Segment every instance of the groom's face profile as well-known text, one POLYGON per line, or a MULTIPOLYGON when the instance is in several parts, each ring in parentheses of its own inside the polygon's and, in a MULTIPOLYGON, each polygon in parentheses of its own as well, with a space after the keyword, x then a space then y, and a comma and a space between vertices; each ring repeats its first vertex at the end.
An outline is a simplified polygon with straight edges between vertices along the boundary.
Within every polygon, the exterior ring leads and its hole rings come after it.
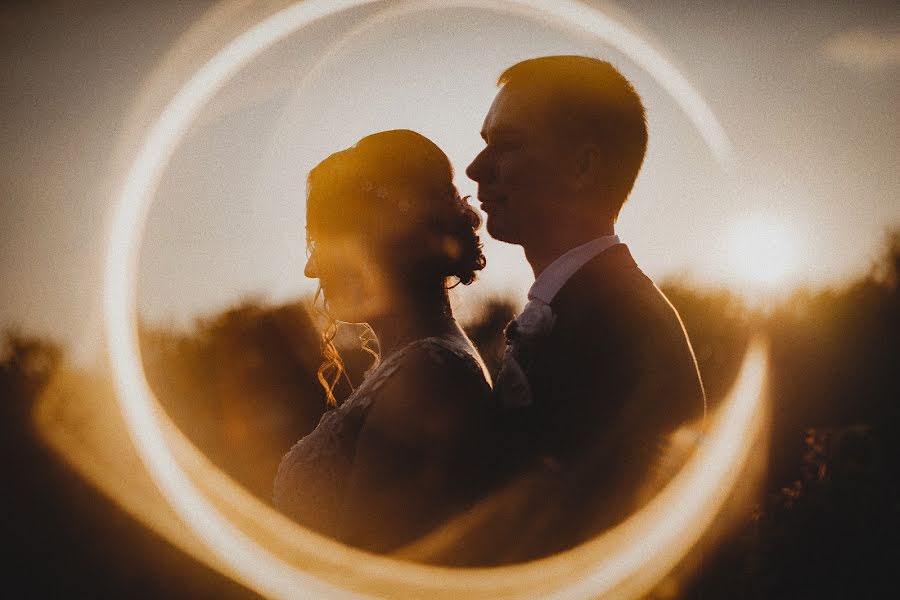
POLYGON ((564 148, 548 117, 547 96, 528 88, 512 88, 506 85, 497 95, 485 119, 481 133, 486 145, 467 168, 467 176, 478 184, 478 198, 487 216, 486 229, 496 240, 520 244, 541 235, 541 230, 554 221, 555 201, 566 191, 568 167, 564 148))

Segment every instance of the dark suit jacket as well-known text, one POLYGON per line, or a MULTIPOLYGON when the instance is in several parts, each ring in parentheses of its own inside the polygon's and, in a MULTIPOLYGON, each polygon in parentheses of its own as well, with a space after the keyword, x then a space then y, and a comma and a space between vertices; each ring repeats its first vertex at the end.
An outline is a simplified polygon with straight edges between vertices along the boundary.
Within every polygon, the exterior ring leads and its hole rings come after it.
POLYGON ((636 498, 661 455, 664 439, 681 425, 703 417, 705 399, 693 352, 677 312, 650 279, 638 268, 626 246, 618 243, 588 262, 567 281, 551 303, 556 319, 550 335, 534 345, 526 372, 534 399, 531 407, 510 411, 502 417, 504 468, 512 490, 518 486, 519 494, 511 494, 504 510, 515 537, 502 552, 506 556, 485 557, 485 562, 512 562, 550 554, 572 547, 621 521, 636 508, 636 498))

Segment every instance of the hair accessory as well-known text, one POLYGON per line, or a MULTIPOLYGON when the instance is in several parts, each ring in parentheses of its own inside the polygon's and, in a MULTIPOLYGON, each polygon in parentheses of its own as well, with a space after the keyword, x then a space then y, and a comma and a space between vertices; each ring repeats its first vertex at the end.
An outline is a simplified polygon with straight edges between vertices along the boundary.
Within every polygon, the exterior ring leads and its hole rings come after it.
POLYGON ((378 198, 383 200, 387 199, 389 193, 387 187, 383 186, 376 186, 374 182, 368 179, 363 181, 361 185, 363 192, 368 193, 374 193, 378 198))

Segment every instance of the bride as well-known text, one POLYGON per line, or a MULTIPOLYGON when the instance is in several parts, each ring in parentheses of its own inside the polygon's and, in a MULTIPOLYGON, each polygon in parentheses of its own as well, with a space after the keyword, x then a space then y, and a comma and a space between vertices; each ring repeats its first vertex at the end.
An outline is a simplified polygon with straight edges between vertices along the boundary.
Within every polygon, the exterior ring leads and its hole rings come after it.
POLYGON ((332 154, 313 169, 308 177, 307 232, 310 255, 304 274, 318 280, 332 324, 323 336, 324 364, 319 373, 331 405, 314 431, 295 444, 281 461, 274 484, 274 505, 305 526, 352 545, 375 552, 392 552, 419 539, 473 504, 486 484, 483 464, 490 419, 489 376, 479 355, 452 315, 447 289, 458 283, 470 284, 485 264, 478 235, 479 217, 454 188, 452 166, 443 152, 428 139, 410 130, 392 130, 369 135, 350 148, 332 154), (332 341, 335 321, 367 323, 375 334, 380 352, 360 386, 342 404, 336 404, 332 391, 344 369, 332 341))

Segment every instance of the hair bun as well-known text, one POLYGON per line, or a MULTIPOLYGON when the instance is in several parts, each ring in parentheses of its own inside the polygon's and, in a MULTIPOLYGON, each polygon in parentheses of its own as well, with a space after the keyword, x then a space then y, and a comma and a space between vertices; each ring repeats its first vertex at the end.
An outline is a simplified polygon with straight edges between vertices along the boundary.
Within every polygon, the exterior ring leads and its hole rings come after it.
POLYGON ((450 255, 447 276, 458 278, 458 283, 469 285, 477 279, 477 272, 485 268, 486 264, 486 259, 482 251, 483 245, 476 231, 481 226, 481 220, 478 214, 467 202, 468 197, 462 198, 455 194, 456 201, 462 210, 458 212, 449 227, 447 232, 454 243, 455 251, 450 255))

